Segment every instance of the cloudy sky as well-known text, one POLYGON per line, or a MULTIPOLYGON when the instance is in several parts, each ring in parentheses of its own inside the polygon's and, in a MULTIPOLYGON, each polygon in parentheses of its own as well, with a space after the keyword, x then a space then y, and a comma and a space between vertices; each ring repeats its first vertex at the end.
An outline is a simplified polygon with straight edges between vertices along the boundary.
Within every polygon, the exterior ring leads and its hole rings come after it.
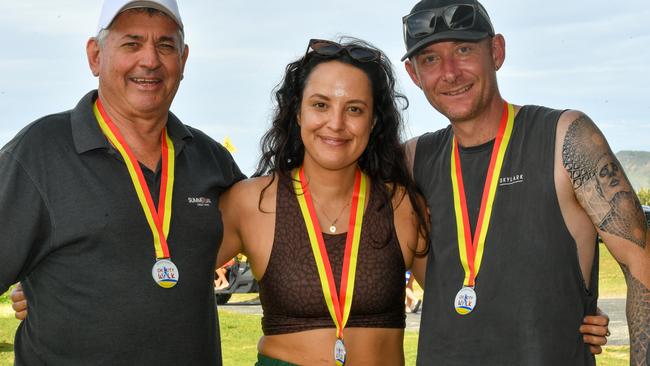
MULTIPOLYGON (((308 39, 350 35, 366 39, 384 50, 393 61, 400 81, 400 89, 409 97, 411 104, 407 112, 406 136, 412 136, 444 127, 447 121, 432 109, 419 91, 412 85, 399 60, 403 53, 401 18, 414 5, 414 1, 382 0, 228 0, 179 0, 190 52, 186 73, 172 109, 185 123, 200 129, 221 142, 228 135, 239 150, 233 155, 246 173, 252 173, 258 154, 258 141, 268 125, 272 107, 271 90, 280 81, 285 64, 304 54, 308 39)), ((499 72, 500 89, 507 100, 516 104, 539 104, 559 108, 579 109, 591 116, 608 138, 613 150, 650 150, 650 31, 647 25, 650 13, 647 2, 639 0, 621 0, 617 2, 574 0, 483 0, 498 33, 504 34, 507 44, 506 63, 499 72)), ((85 59, 85 41, 95 32, 101 0, 0 0, 0 30, 4 40, 0 49, 0 146, 4 144, 26 124, 44 115, 72 108, 83 94, 97 86, 85 59)))

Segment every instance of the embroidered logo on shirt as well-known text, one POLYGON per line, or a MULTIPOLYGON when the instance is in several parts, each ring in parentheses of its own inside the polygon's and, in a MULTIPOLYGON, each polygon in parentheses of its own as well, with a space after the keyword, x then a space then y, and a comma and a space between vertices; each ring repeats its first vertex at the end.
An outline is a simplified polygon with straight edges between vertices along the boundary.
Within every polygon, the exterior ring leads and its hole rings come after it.
POLYGON ((203 197, 188 197, 188 201, 190 204, 194 204, 198 207, 207 207, 211 206, 212 202, 213 201, 209 198, 203 197))
POLYGON ((504 186, 511 185, 524 182, 524 174, 519 174, 509 177, 500 177, 499 180, 499 186, 504 186))

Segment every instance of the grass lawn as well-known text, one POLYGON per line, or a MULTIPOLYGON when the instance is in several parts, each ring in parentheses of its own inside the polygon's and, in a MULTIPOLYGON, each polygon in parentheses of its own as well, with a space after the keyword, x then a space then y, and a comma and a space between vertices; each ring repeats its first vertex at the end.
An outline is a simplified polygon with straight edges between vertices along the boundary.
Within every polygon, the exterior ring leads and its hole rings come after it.
POLYGON ((5 304, 0 304, 0 366, 6 366, 13 365, 13 343, 15 331, 19 323, 13 316, 13 311, 9 305, 5 304))
POLYGON ((606 248, 604 244, 601 243, 599 248, 600 252, 599 271, 599 298, 626 298, 627 288, 622 271, 619 265, 606 248))
POLYGON ((223 365, 254 365, 257 359, 257 342, 262 335, 261 326, 261 316, 255 315, 240 314, 219 309, 219 316, 221 336, 223 365))

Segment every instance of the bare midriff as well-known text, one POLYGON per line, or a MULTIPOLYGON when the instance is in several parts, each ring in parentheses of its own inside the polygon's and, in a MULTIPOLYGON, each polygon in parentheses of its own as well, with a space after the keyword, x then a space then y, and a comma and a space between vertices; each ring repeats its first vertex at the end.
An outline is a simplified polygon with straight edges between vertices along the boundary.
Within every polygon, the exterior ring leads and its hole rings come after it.
MULTIPOLYGON (((258 343, 258 351, 263 355, 299 365, 334 365, 334 347, 336 340, 336 331, 333 327, 278 335, 263 336, 258 343)), ((404 333, 403 329, 380 328, 345 328, 344 333, 344 341, 347 354, 346 365, 404 365, 403 342, 404 333)))

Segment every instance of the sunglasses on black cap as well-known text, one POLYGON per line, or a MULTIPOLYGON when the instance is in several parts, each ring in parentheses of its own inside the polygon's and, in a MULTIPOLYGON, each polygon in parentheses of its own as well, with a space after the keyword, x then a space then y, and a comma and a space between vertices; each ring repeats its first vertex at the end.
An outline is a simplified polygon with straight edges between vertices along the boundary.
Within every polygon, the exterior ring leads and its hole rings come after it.
POLYGON ((345 52, 353 59, 360 62, 368 62, 377 61, 381 58, 381 54, 376 50, 375 50, 361 46, 353 45, 342 45, 332 41, 317 39, 310 39, 305 57, 310 53, 310 49, 315 54, 326 57, 338 56, 343 52, 345 52))
POLYGON ((439 18, 443 21, 448 30, 454 30, 458 31, 467 30, 480 30, 487 31, 493 34, 494 32, 488 17, 480 6, 472 4, 457 4, 440 8, 418 11, 403 17, 403 23, 406 31, 411 38, 421 38, 435 33, 439 18), (479 15, 487 22, 487 30, 485 26, 481 27, 478 20, 479 15))

